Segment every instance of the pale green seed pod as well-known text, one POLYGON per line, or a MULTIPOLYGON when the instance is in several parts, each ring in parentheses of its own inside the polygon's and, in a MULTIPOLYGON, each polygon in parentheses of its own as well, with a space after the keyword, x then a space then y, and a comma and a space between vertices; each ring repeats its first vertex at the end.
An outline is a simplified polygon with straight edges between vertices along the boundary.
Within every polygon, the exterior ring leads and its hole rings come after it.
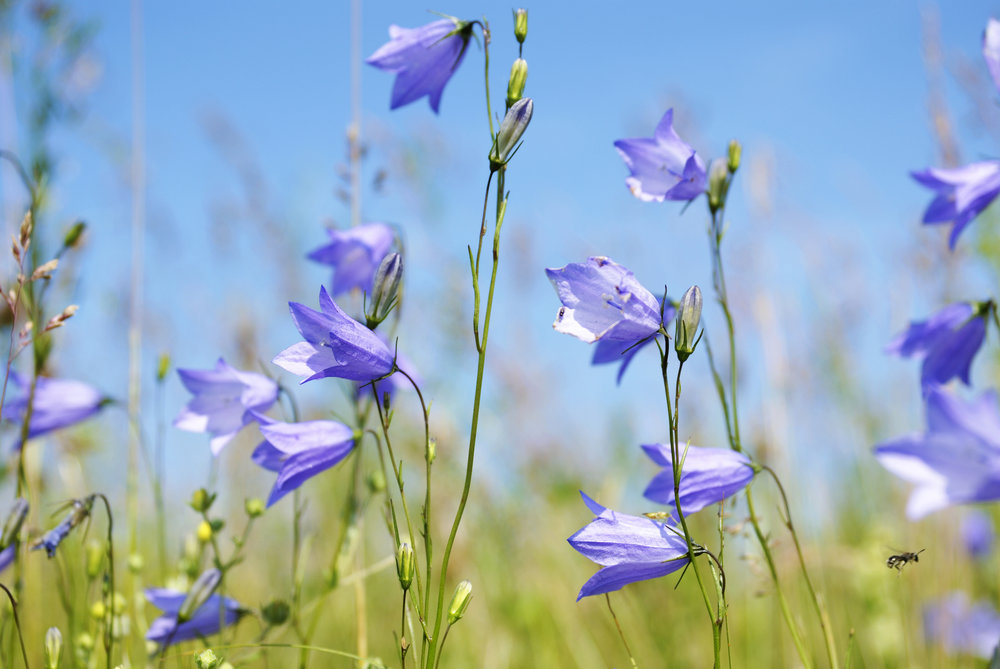
POLYGON ((105 547, 104 543, 96 539, 92 539, 87 542, 85 549, 86 559, 86 571, 88 578, 93 579, 100 573, 105 552, 105 547))
POLYGON ((266 507, 263 501, 259 498, 249 498, 245 500, 245 510, 249 518, 256 518, 263 515, 266 507))
POLYGON ((519 44, 523 44, 526 38, 528 27, 528 13, 527 9, 521 8, 514 10, 514 29, 515 37, 519 44))
POLYGON ((62 636, 60 630, 54 626, 48 629, 45 638, 45 665, 46 669, 59 669, 62 649, 62 636))
POLYGON ((727 161, 717 157, 710 165, 708 179, 708 197, 710 210, 713 212, 717 211, 723 204, 728 186, 729 172, 727 161))
POLYGON ((702 310, 702 295, 699 287, 696 285, 691 287, 683 294, 675 319, 676 324, 675 328, 674 347, 678 357, 682 362, 687 359, 694 350, 697 343, 696 335, 702 310))
POLYGON ((448 614, 448 625, 453 624, 462 618, 471 600, 472 588, 471 582, 467 580, 463 580, 457 586, 449 607, 448 614))
POLYGON ((735 139, 730 141, 728 149, 727 166, 729 173, 732 174, 736 172, 740 166, 742 149, 741 144, 735 139))
POLYGON ((409 589, 414 577, 415 569, 415 557, 413 549, 409 543, 401 543, 396 554, 396 560, 397 572, 400 584, 404 592, 409 589))
POLYGON ((527 62, 522 58, 518 58, 513 63, 511 69, 507 92, 506 105, 508 109, 523 96, 528 70, 527 62))
POLYGON ((195 663, 198 669, 218 669, 223 662, 222 658, 218 656, 210 649, 206 649, 195 656, 195 663))

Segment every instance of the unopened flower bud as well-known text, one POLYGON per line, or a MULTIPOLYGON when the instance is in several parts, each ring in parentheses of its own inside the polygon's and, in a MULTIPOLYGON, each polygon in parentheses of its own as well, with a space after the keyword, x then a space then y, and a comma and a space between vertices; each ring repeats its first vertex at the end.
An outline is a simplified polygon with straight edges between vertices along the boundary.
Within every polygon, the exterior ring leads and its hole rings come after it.
POLYGON ((72 248, 76 246, 86 228, 85 222, 81 221, 77 221, 67 232, 64 237, 63 244, 64 248, 72 248))
POLYGON ((723 159, 717 158, 712 161, 709 171, 708 182, 708 197, 710 210, 714 213, 721 207, 724 201, 728 187, 729 172, 727 162, 723 159))
POLYGON ((383 492, 386 488, 386 479, 384 473, 379 470, 373 470, 368 476, 366 482, 370 493, 375 494, 383 492))
POLYGON ((249 498, 245 500, 245 511, 250 518, 256 518, 262 515, 266 509, 264 502, 259 498, 249 498))
POLYGON ((732 174, 737 171, 740 165, 742 149, 741 144, 735 139, 730 141, 728 149, 727 166, 729 173, 732 174))
POLYGON ((87 542, 85 550, 86 558, 86 571, 88 578, 93 579, 99 574, 103 563, 103 559, 105 551, 103 542, 92 539, 87 542))
POLYGON ((415 568, 415 558, 413 549, 409 543, 401 543, 396 554, 396 560, 397 572, 400 584, 404 592, 408 590, 413 580, 415 568))
POLYGON ((190 588, 177 613, 177 620, 178 624, 188 621, 193 615, 211 596, 220 584, 222 576, 220 570, 212 568, 202 573, 190 588))
POLYGON ((223 660, 210 649, 206 649, 195 656, 195 664, 198 669, 218 669, 222 663, 223 660))
POLYGON ((489 155, 491 170, 495 171, 506 164, 529 124, 533 113, 533 102, 531 98, 522 98, 513 104, 507 112, 501 124, 493 147, 489 155))
POLYGON ((433 464, 436 457, 436 440, 432 438, 428 440, 426 452, 425 456, 428 464, 433 464))
POLYGON ((202 521, 198 526, 196 534, 198 539, 201 543, 206 543, 211 540, 213 533, 212 527, 207 521, 202 521))
POLYGON ((103 600, 98 600, 93 603, 90 612, 92 617, 96 620, 102 620, 107 612, 107 609, 105 605, 103 600))
POLYGON ((517 58, 512 65, 508 86, 506 104, 508 109, 516 102, 522 98, 526 82, 528 71, 527 62, 522 58, 517 58))
POLYGON ((400 254, 394 252, 385 256, 376 271, 373 283, 373 291, 371 307, 371 312, 368 316, 369 326, 377 325, 385 320, 398 303, 399 299, 399 292, 403 271, 403 262, 400 254))
POLYGON ((46 669, 58 669, 60 664, 60 659, 62 648, 62 636, 60 630, 54 626, 48 629, 45 638, 45 665, 46 669))
POLYGON ((290 607, 288 603, 283 600, 275 600, 265 605, 261 610, 262 617, 269 625, 276 626, 282 624, 289 619, 290 611, 290 607))
POLYGON ((217 495, 210 494, 205 488, 200 488, 195 490, 189 503, 192 509, 199 513, 203 513, 209 510, 213 503, 217 495))
POLYGON ((143 556, 138 553, 133 553, 129 555, 127 563, 129 569, 131 573, 136 574, 141 573, 145 565, 143 556))
POLYGON ((528 27, 528 13, 527 9, 520 8, 513 11, 514 17, 514 34, 519 44, 523 44, 526 38, 528 27))
POLYGON ((158 382, 162 382, 166 377, 170 368, 171 359, 168 353, 161 353, 158 358, 157 365, 156 378, 158 382))
POLYGON ((699 325, 702 308, 702 295, 699 287, 696 285, 689 288, 682 297, 675 318, 676 323, 674 343, 674 347, 678 357, 682 362, 687 359, 694 350, 697 343, 696 332, 699 325))
POLYGON ((5 521, 0 539, 0 549, 5 548, 16 540, 27 514, 30 506, 25 498, 16 498, 12 507, 5 521))
POLYGON ((448 623, 453 624, 462 618, 469 604, 471 598, 472 588, 471 582, 467 580, 463 580, 457 586, 449 607, 448 614, 448 623))

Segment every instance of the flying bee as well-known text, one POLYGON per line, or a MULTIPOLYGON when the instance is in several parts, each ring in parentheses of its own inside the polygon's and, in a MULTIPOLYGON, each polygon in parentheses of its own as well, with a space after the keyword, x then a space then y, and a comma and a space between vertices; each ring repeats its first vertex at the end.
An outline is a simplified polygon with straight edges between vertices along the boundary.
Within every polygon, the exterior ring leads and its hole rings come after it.
POLYGON ((887 568, 894 568, 898 571, 901 571, 902 567, 910 562, 918 563, 919 561, 918 555, 926 549, 922 549, 916 552, 907 552, 891 555, 887 558, 886 562, 887 568))

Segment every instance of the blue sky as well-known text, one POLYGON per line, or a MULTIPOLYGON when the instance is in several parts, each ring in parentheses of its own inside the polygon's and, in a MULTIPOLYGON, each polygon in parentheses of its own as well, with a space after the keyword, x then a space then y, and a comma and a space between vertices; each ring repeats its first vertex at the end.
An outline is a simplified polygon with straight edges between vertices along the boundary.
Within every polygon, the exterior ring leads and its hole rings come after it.
MULTIPOLYGON (((969 68, 996 99, 979 54, 981 32, 994 6, 984 2, 949 3, 940 7, 895 1, 874 3, 629 3, 627 10, 557 2, 530 7, 528 92, 535 100, 535 117, 508 175, 509 204, 496 335, 496 375, 544 402, 519 407, 519 425, 510 426, 504 396, 486 422, 487 462, 504 463, 507 448, 571 442, 599 467, 608 452, 598 442, 623 420, 643 443, 666 438, 653 357, 638 362, 617 390, 611 369, 590 369, 587 345, 551 332, 557 302, 542 270, 600 253, 626 265, 655 293, 665 283, 676 297, 691 283, 710 286, 704 205, 641 204, 623 186, 627 171, 611 145, 617 138, 649 135, 664 110, 673 106, 678 131, 706 160, 722 154, 731 137, 744 142, 745 167, 731 196, 730 229, 725 248, 741 332, 750 422, 767 407, 777 349, 814 398, 826 392, 797 353, 810 349, 805 333, 838 327, 814 318, 867 296, 878 304, 854 333, 865 383, 912 382, 899 428, 920 420, 915 364, 882 360, 879 347, 910 318, 925 315, 937 302, 900 273, 901 250, 919 244, 945 255, 940 237, 918 225, 928 198, 907 173, 939 161, 928 115, 921 10, 938 13, 945 68, 969 68), (767 347, 754 324, 775 308, 789 344, 767 347)), ((265 361, 298 338, 286 312, 289 299, 313 305, 327 271, 304 260, 304 254, 324 240, 324 224, 348 222, 348 209, 334 196, 350 112, 350 16, 348 3, 315 3, 275 12, 273 3, 144 3, 142 21, 147 180, 146 345, 147 399, 156 354, 167 349, 180 367, 210 367, 218 356, 238 357, 238 329, 253 321, 253 341, 265 361), (240 210, 247 198, 236 171, 205 128, 235 130, 262 180, 251 188, 266 216, 254 219, 240 210)), ((444 93, 439 117, 423 101, 389 113, 390 74, 362 68, 362 133, 371 148, 364 169, 364 218, 396 223, 407 240, 409 289, 399 346, 416 361, 443 408, 452 403, 461 434, 472 379, 468 340, 437 334, 442 328, 467 328, 467 315, 450 307, 469 295, 465 251, 477 229, 489 146, 482 90, 482 52, 475 44, 444 93), (369 185, 379 168, 389 174, 379 194, 369 185)), ((130 16, 124 2, 74 3, 73 13, 98 25, 93 53, 103 72, 80 121, 58 132, 52 143, 61 163, 50 220, 58 225, 80 216, 92 226, 71 300, 82 304, 57 356, 60 370, 124 397, 127 366, 123 313, 128 284, 130 195, 123 175, 132 125, 130 16)), ((486 2, 427 7, 464 18, 487 17, 493 29, 491 86, 499 102, 515 50, 509 4, 486 2)), ((435 18, 413 3, 380 2, 363 7, 362 57, 386 42, 389 23, 414 27, 435 18)), ((978 128, 968 96, 949 78, 945 88, 965 161, 996 153, 994 142, 978 128)), ((790 443, 819 431, 846 454, 868 457, 855 432, 824 429, 816 416, 787 417, 790 443)), ((170 432, 171 458, 177 464, 207 452, 207 439, 170 432)), ((172 379, 166 413, 174 415, 185 397, 172 379)), ((694 366, 688 388, 709 387, 704 367, 694 366)), ((691 407, 700 421, 717 422, 717 406, 691 407)), ((5 206, 18 197, 8 178, 2 185, 5 206)), ((14 108, 23 116, 24 91, 14 88, 14 108)), ((324 390, 304 387, 304 396, 318 402, 324 390)), ((637 478, 648 471, 635 448, 637 478)), ((717 427, 692 438, 717 440, 717 427)))

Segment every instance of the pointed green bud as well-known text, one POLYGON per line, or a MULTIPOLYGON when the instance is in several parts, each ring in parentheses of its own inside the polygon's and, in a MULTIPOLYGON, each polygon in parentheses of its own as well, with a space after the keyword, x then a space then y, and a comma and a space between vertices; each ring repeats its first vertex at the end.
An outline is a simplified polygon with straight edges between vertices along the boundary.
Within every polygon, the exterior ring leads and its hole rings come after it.
POLYGON ((177 613, 177 620, 178 624, 188 621, 199 608, 208 600, 218 587, 221 581, 221 571, 213 568, 202 573, 190 588, 177 613))
POLYGON ((266 508, 263 501, 259 498, 249 498, 245 500, 245 511, 249 518, 256 518, 262 516, 266 508))
POLYGON ((696 285, 689 288, 682 297, 675 317, 676 329, 675 327, 674 347, 678 357, 682 362, 686 360, 694 350, 697 343, 696 332, 700 323, 702 308, 702 295, 699 287, 696 285))
POLYGON ((377 494, 386 490, 386 479, 384 473, 379 470, 373 470, 368 476, 366 480, 367 486, 371 494, 377 494))
POLYGON ((523 44, 526 38, 528 27, 528 13, 527 9, 520 8, 513 11, 514 19, 514 34, 519 44, 523 44))
POLYGON ((415 568, 415 559, 414 552, 409 543, 401 543, 396 554, 396 560, 397 572, 400 584, 404 592, 408 590, 413 580, 415 568))
POLYGON ((169 371, 171 360, 168 353, 161 353, 158 358, 157 367, 156 378, 158 382, 164 381, 169 371))
POLYGON ((75 247, 79 241, 86 228, 85 222, 81 221, 77 221, 67 232, 64 237, 63 246, 67 249, 75 247))
POLYGON ((436 458, 436 440, 432 438, 428 440, 425 458, 428 464, 432 464, 436 458))
POLYGON ((198 488, 192 495, 192 497, 189 503, 192 509, 199 513, 203 513, 209 510, 213 503, 217 495, 211 494, 204 488, 198 488))
POLYGON ((371 313, 367 315, 368 325, 372 328, 383 322, 397 305, 399 301, 400 286, 403 272, 403 261, 400 254, 394 252, 385 256, 376 271, 373 282, 373 291, 371 307, 371 313))
POLYGON ((533 113, 533 102, 531 98, 522 98, 513 104, 507 112, 501 124, 489 157, 492 172, 506 164, 529 124, 533 113))
POLYGON ((30 506, 25 498, 16 498, 12 507, 5 521, 0 539, 0 549, 5 548, 16 540, 27 514, 30 506))
POLYGON ((195 656, 195 664, 198 669, 218 669, 224 660, 218 656, 210 649, 206 649, 195 656))
POLYGON ((730 174, 736 173, 740 165, 742 149, 741 144, 735 139, 730 141, 728 148, 727 167, 730 174))
POLYGON ((708 197, 710 210, 714 213, 720 209, 724 202, 728 186, 729 173, 727 162, 723 159, 717 158, 712 161, 709 169, 708 182, 708 197))
POLYGON ((131 573, 136 574, 141 573, 144 567, 144 557, 139 553, 133 553, 129 555, 127 562, 128 568, 131 573))
POLYGON ((470 602, 472 591, 471 581, 463 580, 457 586, 449 607, 448 614, 448 625, 453 624, 462 618, 470 602))
POLYGON ((86 571, 88 578, 93 579, 100 573, 105 552, 105 547, 103 543, 96 539, 92 539, 87 542, 85 549, 86 559, 86 571))
POLYGON ((261 609, 262 618, 270 625, 275 626, 280 625, 287 621, 290 615, 290 605, 283 600, 273 600, 261 609))
POLYGON ((45 638, 45 665, 46 669, 59 669, 62 649, 62 636, 60 630, 54 626, 48 629, 45 638))
POLYGON ((526 82, 528 71, 527 62, 522 58, 517 58, 512 65, 508 84, 506 104, 508 110, 515 102, 522 98, 526 82))

